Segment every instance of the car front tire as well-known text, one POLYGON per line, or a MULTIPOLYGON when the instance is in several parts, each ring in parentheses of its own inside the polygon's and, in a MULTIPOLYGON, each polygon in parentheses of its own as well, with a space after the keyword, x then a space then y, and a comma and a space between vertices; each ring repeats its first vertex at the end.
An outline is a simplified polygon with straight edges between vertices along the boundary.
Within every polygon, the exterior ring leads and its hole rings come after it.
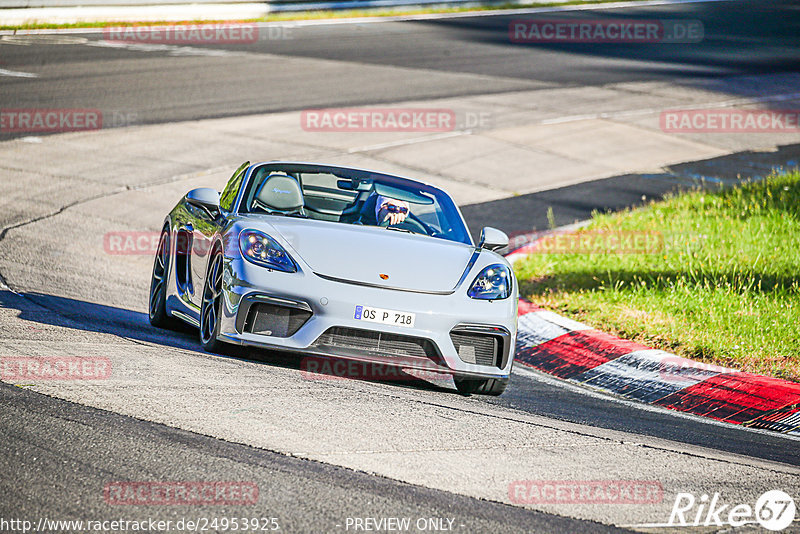
POLYGON ((166 290, 170 261, 170 237, 168 227, 165 227, 162 232, 160 238, 154 261, 149 298, 149 322, 155 327, 175 330, 179 329, 180 325, 178 321, 169 315, 166 310, 166 290))
POLYGON ((217 250, 212 256, 204 285, 200 318, 200 342, 203 349, 209 352, 222 353, 227 345, 217 339, 220 331, 220 319, 222 300, 222 287, 223 267, 222 254, 217 250))
POLYGON ((478 394, 494 396, 500 396, 505 390, 509 381, 508 379, 464 379, 454 378, 454 382, 458 392, 464 395, 478 394))

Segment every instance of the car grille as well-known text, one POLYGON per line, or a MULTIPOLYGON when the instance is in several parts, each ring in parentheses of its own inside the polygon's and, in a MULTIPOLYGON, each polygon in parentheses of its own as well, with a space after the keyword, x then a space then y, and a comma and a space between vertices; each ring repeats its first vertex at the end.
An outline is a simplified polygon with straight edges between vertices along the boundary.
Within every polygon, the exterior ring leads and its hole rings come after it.
POLYGON ((248 310, 243 330, 245 332, 276 337, 289 337, 295 334, 312 315, 310 311, 264 303, 254 303, 248 310))
POLYGON ((467 363, 490 366, 500 366, 500 349, 502 345, 499 338, 495 336, 483 334, 460 332, 451 332, 450 337, 461 360, 467 363))
POLYGON ((346 349, 364 352, 377 356, 387 356, 425 358, 438 360, 438 353, 433 342, 427 339, 403 335, 341 327, 333 327, 324 332, 311 346, 317 348, 322 347, 346 349))

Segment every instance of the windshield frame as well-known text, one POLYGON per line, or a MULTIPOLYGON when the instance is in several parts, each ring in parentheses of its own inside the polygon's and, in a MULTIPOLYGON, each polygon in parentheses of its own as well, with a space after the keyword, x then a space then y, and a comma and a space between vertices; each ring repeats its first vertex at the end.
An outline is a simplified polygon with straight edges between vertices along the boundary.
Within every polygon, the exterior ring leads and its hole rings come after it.
MULTIPOLYGON (((290 162, 273 162, 254 163, 247 171, 234 206, 233 213, 244 216, 253 215, 244 204, 249 191, 254 185, 254 177, 262 170, 269 172, 319 174, 332 174, 341 179, 349 179, 359 181, 368 180, 396 187, 421 191, 434 197, 444 215, 451 223, 453 235, 444 234, 440 236, 435 236, 424 234, 416 234, 453 242, 475 246, 467 225, 458 207, 447 192, 430 184, 411 179, 358 168, 342 167, 310 163, 290 162)), ((344 222, 310 219, 319 222, 330 222, 336 224, 349 224, 344 222)))

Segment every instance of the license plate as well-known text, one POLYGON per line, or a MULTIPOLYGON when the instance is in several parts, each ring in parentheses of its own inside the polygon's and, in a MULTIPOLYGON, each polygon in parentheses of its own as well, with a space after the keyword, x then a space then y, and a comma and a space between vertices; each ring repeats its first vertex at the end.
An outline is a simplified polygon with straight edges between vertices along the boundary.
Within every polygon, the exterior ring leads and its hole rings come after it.
POLYGON ((384 324, 411 328, 414 326, 415 318, 415 314, 413 313, 363 306, 357 305, 355 309, 354 319, 384 324))

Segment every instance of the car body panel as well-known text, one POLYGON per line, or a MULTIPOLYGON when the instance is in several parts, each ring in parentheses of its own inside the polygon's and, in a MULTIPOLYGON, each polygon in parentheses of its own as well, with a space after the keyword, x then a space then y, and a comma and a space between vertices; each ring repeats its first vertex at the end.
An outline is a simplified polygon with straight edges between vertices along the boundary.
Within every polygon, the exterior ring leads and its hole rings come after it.
POLYGON ((270 235, 280 236, 294 258, 300 258, 313 272, 332 278, 378 284, 388 287, 424 291, 453 291, 474 248, 466 245, 418 235, 399 232, 389 232, 384 228, 264 215, 249 218, 253 227, 261 229, 270 235), (389 277, 384 281, 379 274, 385 274, 389 277))

